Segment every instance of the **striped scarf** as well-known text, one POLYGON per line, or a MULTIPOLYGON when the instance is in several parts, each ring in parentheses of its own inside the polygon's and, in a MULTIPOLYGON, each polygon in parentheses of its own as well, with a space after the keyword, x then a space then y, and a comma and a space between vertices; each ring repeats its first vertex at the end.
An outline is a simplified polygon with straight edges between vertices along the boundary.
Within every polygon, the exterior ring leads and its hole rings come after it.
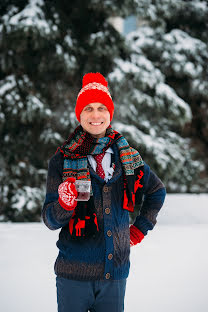
POLYGON ((57 151, 59 150, 64 154, 63 180, 64 181, 69 177, 75 177, 75 179, 85 180, 90 181, 90 176, 87 159, 87 155, 94 155, 102 153, 106 151, 112 144, 116 143, 119 151, 121 163, 124 171, 125 192, 128 198, 128 204, 123 208, 133 212, 134 198, 135 194, 134 190, 135 178, 135 170, 140 167, 144 165, 144 163, 138 151, 131 147, 129 145, 127 141, 121 134, 116 131, 112 129, 111 124, 106 130, 106 136, 98 139, 91 136, 88 132, 84 131, 80 124, 68 138, 61 147, 58 147, 57 151))
MULTIPOLYGON (((87 155, 96 155, 104 152, 115 143, 118 149, 123 170, 124 188, 124 195, 123 208, 133 213, 135 204, 141 200, 141 193, 136 190, 143 188, 142 181, 144 173, 143 169, 144 163, 138 151, 131 147, 129 145, 126 139, 118 132, 112 129, 111 124, 106 130, 106 136, 98 139, 92 137, 88 132, 84 131, 80 124, 63 144, 63 145, 57 148, 56 154, 59 150, 64 155, 64 162, 62 178, 64 182, 69 177, 73 177, 78 180, 83 180, 90 181, 90 174, 88 164, 87 155)), ((80 218, 85 219, 84 212, 82 216, 82 208, 77 209, 79 210, 75 210, 70 226, 70 230, 71 234, 75 233, 74 226, 76 225, 72 224, 76 217, 78 221, 80 218)), ((88 212, 91 216, 96 216, 95 210, 88 212)), ((91 196, 93 191, 91 187, 91 196)), ((87 203, 83 201, 83 205, 87 203)), ((93 223, 97 223, 95 219, 93 223)), ((87 236, 85 231, 84 236, 87 236)), ((85 211, 84 207, 83 211, 85 211)))

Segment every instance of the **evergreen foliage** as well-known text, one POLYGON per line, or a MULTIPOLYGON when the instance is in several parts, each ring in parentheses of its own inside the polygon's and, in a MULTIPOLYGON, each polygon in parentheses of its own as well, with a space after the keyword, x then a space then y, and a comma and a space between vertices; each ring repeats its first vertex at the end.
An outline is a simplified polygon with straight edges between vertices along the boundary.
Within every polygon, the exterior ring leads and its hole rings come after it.
POLYGON ((0 175, 0 220, 21 221, 39 221, 41 208, 44 200, 47 169, 47 161, 78 123, 75 118, 74 109, 77 94, 80 90, 82 77, 87 72, 100 72, 108 78, 110 90, 116 106, 115 118, 112 124, 116 130, 122 132, 134 147, 139 149, 143 157, 165 182, 169 191, 185 192, 204 191, 207 186, 207 120, 208 114, 207 105, 208 95, 207 69, 208 52, 207 45, 208 11, 206 1, 141 0, 119 0, 115 1, 83 0, 62 1, 50 0, 5 0, 0 2, 0 123, 1 143, 0 164, 2 169, 0 175), (138 30, 125 37, 114 28, 109 21, 109 17, 118 16, 125 17, 136 13, 141 24, 138 30))
MULTIPOLYGON (((112 70, 114 56, 125 57, 128 50, 124 39, 107 20, 112 13, 108 2, 99 4, 95 1, 58 1, 54 0, 46 1, 40 0, 14 1, 1 1, 0 6, 0 114, 1 148, 0 163, 2 169, 0 179, 1 200, 0 213, 2 220, 21 221, 27 220, 34 221, 40 220, 40 214, 45 194, 45 184, 47 169, 47 160, 55 153, 56 149, 68 136, 71 131, 77 124, 74 112, 74 107, 77 94, 81 86, 82 75, 89 71, 98 71, 105 75, 112 70)), ((114 6, 114 10, 123 14, 121 3, 119 0, 114 6)), ((128 15, 128 8, 130 1, 124 1, 124 7, 128 15)))
POLYGON ((165 183, 169 192, 206 192, 208 184, 207 174, 208 170, 207 151, 208 146, 207 142, 208 98, 208 66, 208 47, 207 43, 208 21, 207 17, 208 11, 207 1, 185 1, 158 0, 149 2, 148 9, 144 8, 138 15, 140 26, 136 31, 129 34, 127 38, 131 52, 128 60, 116 59, 114 70, 110 75, 114 87, 116 100, 119 109, 115 126, 128 137, 130 141, 140 147, 145 158, 156 171, 165 183))

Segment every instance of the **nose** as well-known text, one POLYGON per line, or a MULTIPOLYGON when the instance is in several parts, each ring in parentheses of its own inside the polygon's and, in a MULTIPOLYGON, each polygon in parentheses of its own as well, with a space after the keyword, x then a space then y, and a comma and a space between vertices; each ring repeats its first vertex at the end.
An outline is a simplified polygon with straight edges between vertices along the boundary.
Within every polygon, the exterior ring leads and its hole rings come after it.
POLYGON ((91 117, 95 118, 95 119, 100 117, 100 112, 98 110, 94 109, 92 112, 92 113, 91 117))

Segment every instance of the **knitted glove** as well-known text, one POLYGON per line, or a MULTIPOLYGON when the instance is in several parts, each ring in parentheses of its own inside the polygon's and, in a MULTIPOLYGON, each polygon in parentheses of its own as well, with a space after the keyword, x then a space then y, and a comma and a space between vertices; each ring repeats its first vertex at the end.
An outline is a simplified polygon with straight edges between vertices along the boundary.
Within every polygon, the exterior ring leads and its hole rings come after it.
POLYGON ((74 182, 75 182, 75 178, 69 177, 71 178, 67 178, 65 182, 61 183, 58 188, 59 197, 58 200, 60 204, 64 209, 69 211, 74 209, 77 205, 77 201, 75 199, 77 198, 78 194, 77 190, 76 190, 74 182))
POLYGON ((130 227, 130 247, 131 247, 137 244, 138 243, 140 243, 144 237, 144 235, 136 226, 132 225, 130 227))

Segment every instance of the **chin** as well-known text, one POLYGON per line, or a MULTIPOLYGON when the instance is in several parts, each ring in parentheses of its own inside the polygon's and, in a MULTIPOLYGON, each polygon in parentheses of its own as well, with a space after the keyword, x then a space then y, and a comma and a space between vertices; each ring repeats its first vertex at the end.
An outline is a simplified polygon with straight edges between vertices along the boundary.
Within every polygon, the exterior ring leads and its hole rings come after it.
POLYGON ((88 132, 93 136, 104 137, 105 136, 106 128, 98 130, 94 129, 95 130, 89 129, 88 132))
POLYGON ((104 133, 106 131, 104 130, 102 131, 90 131, 90 133, 96 135, 100 135, 104 133))

